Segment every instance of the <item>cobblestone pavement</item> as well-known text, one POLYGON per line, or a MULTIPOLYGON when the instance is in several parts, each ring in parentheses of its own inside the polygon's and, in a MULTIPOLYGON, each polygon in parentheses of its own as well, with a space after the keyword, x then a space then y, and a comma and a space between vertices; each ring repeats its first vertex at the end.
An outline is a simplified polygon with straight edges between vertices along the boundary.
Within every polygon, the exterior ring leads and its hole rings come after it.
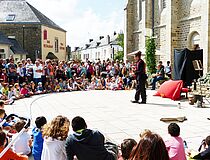
POLYGON ((167 128, 168 124, 160 121, 160 118, 175 117, 186 116, 188 120, 179 124, 181 128, 181 136, 187 141, 189 148, 197 149, 200 144, 201 140, 210 134, 210 121, 206 119, 210 116, 210 108, 197 108, 188 104, 187 100, 177 101, 173 101, 169 99, 165 99, 158 97, 154 97, 153 95, 156 91, 147 91, 148 99, 148 104, 133 104, 129 101, 134 98, 135 91, 87 91, 83 92, 77 92, 59 93, 35 96, 17 101, 15 101, 14 105, 6 106, 7 113, 15 113, 23 116, 32 117, 33 122, 37 116, 44 116, 49 120, 58 115, 62 115, 67 116, 70 120, 77 115, 82 116, 87 122, 89 128, 97 129, 104 133, 108 138, 119 144, 121 143, 124 138, 133 138, 137 140, 139 139, 139 133, 145 129, 149 129, 161 135, 164 139, 168 139, 167 128), (178 108, 176 104, 181 103, 181 109, 178 108))

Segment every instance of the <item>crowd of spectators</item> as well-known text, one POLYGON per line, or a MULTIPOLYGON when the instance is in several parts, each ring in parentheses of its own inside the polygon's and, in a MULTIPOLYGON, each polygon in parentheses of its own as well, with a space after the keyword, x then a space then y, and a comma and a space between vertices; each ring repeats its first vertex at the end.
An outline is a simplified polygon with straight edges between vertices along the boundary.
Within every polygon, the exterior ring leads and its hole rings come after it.
POLYGON ((9 59, 0 59, 0 99, 4 100, 5 104, 13 104, 14 100, 38 94, 58 92, 73 91, 100 90, 123 90, 132 89, 135 85, 135 76, 134 72, 135 68, 135 65, 131 63, 126 64, 121 61, 116 60, 116 61, 105 60, 103 61, 98 60, 98 61, 94 63, 87 60, 86 62, 68 61, 70 62, 62 61, 49 60, 43 61, 40 59, 38 59, 33 63, 30 58, 24 60, 24 59, 15 63, 13 58, 11 55, 9 59))
MULTIPOLYGON (((186 160, 187 156, 196 159, 210 159, 210 140, 209 136, 203 141, 201 146, 204 150, 199 150, 200 152, 194 155, 192 151, 187 149, 186 143, 180 136, 180 127, 175 123, 171 123, 168 127, 168 132, 171 137, 165 142, 161 136, 149 130, 142 132, 137 142, 130 138, 123 140, 122 144, 118 146, 109 140, 100 132, 95 130, 89 129, 85 121, 82 117, 74 117, 71 122, 68 118, 60 115, 56 117, 48 123, 45 117, 37 117, 35 122, 36 126, 32 131, 32 135, 29 134, 27 128, 17 139, 10 150, 8 150, 1 159, 6 160, 14 159, 15 160, 27 160, 29 155, 33 155, 34 160, 97 160, 182 160, 186 160), (71 134, 69 134, 71 124, 72 130, 71 134)), ((99 61, 95 63, 89 62, 81 62, 71 61, 71 62, 47 60, 44 62, 38 58, 34 63, 29 59, 14 64, 14 60, 12 56, 7 60, 0 59, 0 89, 1 93, 0 100, 0 123, 6 116, 4 108, 4 104, 10 104, 14 103, 14 99, 20 99, 25 97, 29 97, 33 95, 56 92, 74 91, 99 90, 115 90, 132 89, 135 85, 135 65, 131 63, 125 64, 123 62, 99 61)), ((8 143, 21 132, 25 125, 25 121, 21 120, 12 125, 8 122, 4 123, 0 130, 0 153, 4 150, 8 143)), ((159 72, 157 76, 161 76, 159 72)))
MULTIPOLYGON (((13 137, 17 138, 12 147, 0 158, 3 160, 24 160, 28 160, 28 156, 33 155, 34 160, 106 160, 186 160, 187 158, 200 159, 210 159, 210 135, 204 140, 199 148, 199 152, 195 154, 190 150, 189 150, 185 141, 180 136, 180 128, 175 122, 168 125, 168 132, 170 136, 165 142, 160 135, 149 130, 146 130, 141 133, 137 142, 133 139, 130 138, 123 140, 122 144, 118 146, 105 137, 102 133, 97 130, 89 129, 85 120, 79 116, 73 118, 71 122, 67 117, 59 115, 49 122, 47 122, 46 118, 42 116, 36 118, 35 122, 36 126, 32 131, 32 135, 28 134, 28 129, 25 129, 23 133, 19 135, 26 123, 22 120, 17 121, 14 126, 14 133, 13 137), (72 128, 70 132, 70 124, 72 128)), ((4 132, 4 128, 0 130, 0 153, 3 151, 9 142, 9 137, 8 132, 4 132)))

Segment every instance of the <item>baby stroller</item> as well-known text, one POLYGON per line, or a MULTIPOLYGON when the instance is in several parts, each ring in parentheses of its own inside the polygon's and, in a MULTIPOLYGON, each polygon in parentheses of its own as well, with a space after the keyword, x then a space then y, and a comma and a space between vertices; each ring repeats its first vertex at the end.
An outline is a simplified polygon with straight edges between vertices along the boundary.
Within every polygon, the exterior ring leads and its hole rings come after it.
POLYGON ((10 149, 13 144, 17 139, 19 136, 23 134, 25 130, 29 128, 30 124, 30 119, 28 118, 18 116, 14 114, 11 114, 9 115, 0 123, 0 127, 2 127, 4 123, 11 119, 15 117, 21 119, 19 120, 23 120, 27 122, 26 123, 22 130, 18 133, 18 134, 5 148, 0 154, 0 160, 6 152, 10 149))

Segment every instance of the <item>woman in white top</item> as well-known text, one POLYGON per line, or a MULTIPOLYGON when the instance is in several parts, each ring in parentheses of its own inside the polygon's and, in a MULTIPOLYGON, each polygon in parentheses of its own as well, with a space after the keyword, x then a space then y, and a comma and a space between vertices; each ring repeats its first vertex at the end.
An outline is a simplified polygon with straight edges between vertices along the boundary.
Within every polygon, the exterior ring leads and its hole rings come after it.
POLYGON ((65 149, 65 141, 68 135, 70 122, 69 122, 68 118, 61 116, 57 116, 57 117, 53 119, 50 123, 46 124, 43 129, 43 133, 44 140, 42 153, 41 160, 65 160, 67 159, 65 149))

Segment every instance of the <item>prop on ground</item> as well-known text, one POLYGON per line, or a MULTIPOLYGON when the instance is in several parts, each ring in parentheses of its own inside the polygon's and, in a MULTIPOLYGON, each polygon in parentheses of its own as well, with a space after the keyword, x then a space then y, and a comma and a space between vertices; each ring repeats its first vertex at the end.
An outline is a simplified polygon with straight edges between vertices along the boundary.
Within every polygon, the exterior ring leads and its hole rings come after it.
POLYGON ((181 80, 170 80, 165 82, 164 82, 157 91, 157 93, 153 96, 160 96, 164 98, 169 98, 173 100, 179 100, 180 98, 181 93, 183 86, 183 81, 181 80))
POLYGON ((187 120, 187 119, 184 115, 184 117, 170 118, 161 118, 160 121, 167 122, 183 122, 187 120))

